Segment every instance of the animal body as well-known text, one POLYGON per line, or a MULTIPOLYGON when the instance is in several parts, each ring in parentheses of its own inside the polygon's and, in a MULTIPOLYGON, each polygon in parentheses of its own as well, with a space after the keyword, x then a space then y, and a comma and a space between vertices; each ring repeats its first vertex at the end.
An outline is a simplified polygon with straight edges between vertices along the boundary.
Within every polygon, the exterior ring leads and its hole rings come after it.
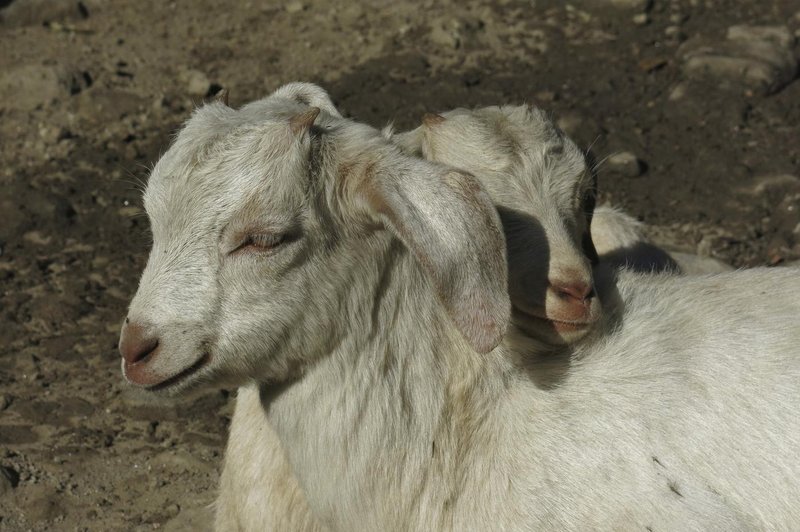
MULTIPOLYGON (((197 111, 155 167, 144 197, 153 230, 154 245, 121 334, 122 370, 129 382, 158 394, 181 394, 202 386, 241 386, 223 476, 217 525, 221 529, 257 529, 264 478, 260 471, 276 467, 270 451, 258 451, 263 435, 272 430, 305 497, 302 502, 286 492, 286 505, 307 506, 316 523, 333 530, 370 529, 622 529, 741 530, 790 527, 800 520, 798 399, 800 282, 792 270, 758 270, 692 277, 643 275, 622 271, 603 271, 593 280, 604 297, 601 327, 610 333, 578 343, 564 357, 531 357, 524 336, 506 330, 511 316, 504 232, 491 196, 471 174, 405 154, 376 130, 310 106, 301 96, 280 92, 235 111, 217 102, 197 111), (239 500, 235 512, 224 506, 239 500)), ((295 521, 300 527, 315 526, 302 516, 295 521)))

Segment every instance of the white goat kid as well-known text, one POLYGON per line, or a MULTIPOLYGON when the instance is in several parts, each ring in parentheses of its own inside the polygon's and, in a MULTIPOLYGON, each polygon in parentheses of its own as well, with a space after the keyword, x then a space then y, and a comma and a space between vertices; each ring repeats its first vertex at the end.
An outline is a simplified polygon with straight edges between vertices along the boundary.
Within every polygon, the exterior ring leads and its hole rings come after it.
POLYGON ((392 136, 406 151, 473 173, 487 189, 500 211, 508 242, 510 291, 515 323, 546 345, 570 344, 582 338, 599 319, 601 311, 592 284, 591 266, 598 263, 645 272, 710 273, 732 269, 716 261, 683 254, 678 262, 665 251, 649 243, 644 234, 642 224, 619 210, 606 206, 595 209, 596 177, 590 172, 583 152, 541 110, 527 106, 501 106, 475 110, 457 109, 438 115, 426 115, 421 126, 415 130, 392 136))
MULTIPOLYGON (((508 107, 505 115, 497 115, 497 107, 474 112, 455 111, 456 119, 443 124, 445 117, 429 115, 430 128, 396 136, 386 129, 386 137, 397 141, 409 152, 424 153, 435 160, 441 151, 447 151, 447 163, 466 161, 463 170, 473 171, 488 187, 493 200, 501 206, 509 248, 516 250, 509 268, 512 285, 522 285, 511 291, 524 308, 534 308, 539 315, 572 313, 569 318, 578 317, 581 323, 552 321, 524 316, 521 338, 531 355, 549 353, 582 338, 599 318, 599 308, 591 282, 590 258, 595 256, 591 238, 600 238, 595 244, 607 264, 618 254, 618 265, 631 265, 631 256, 641 257, 647 245, 640 223, 621 212, 607 207, 593 208, 594 187, 581 151, 570 141, 558 133, 553 124, 542 112, 528 113, 526 109, 508 107), (498 168, 498 172, 486 172, 485 165, 475 168, 465 151, 481 145, 493 156, 485 163, 498 168), (585 195, 583 201, 575 201, 567 195, 552 191, 566 188, 585 195), (541 301, 529 303, 546 290, 548 307, 541 301), (453 147, 441 146, 443 140, 452 142, 453 147), (592 223, 592 236, 588 235, 589 219, 592 223), (549 269, 542 259, 550 256, 549 269), (535 153, 525 158, 525 151, 535 153)), ((305 529, 312 523, 301 492, 274 434, 266 428, 256 433, 239 430, 248 423, 235 419, 228 454, 236 456, 254 452, 269 453, 260 463, 272 466, 253 471, 226 471, 222 479, 220 513, 235 515, 252 514, 241 510, 241 503, 226 495, 237 491, 225 487, 240 481, 241 475, 257 475, 264 486, 253 509, 258 517, 253 522, 270 523, 272 529, 305 529)), ((326 94, 317 87, 292 83, 279 93, 322 108, 333 115, 340 116, 326 94)), ((649 252, 650 261, 642 269, 665 269, 675 266, 666 254, 649 252)), ((238 417, 250 418, 258 407, 242 397, 250 406, 237 412, 238 417)))
POLYGON ((513 308, 513 322, 539 342, 542 350, 575 342, 591 330, 600 317, 601 309, 593 287, 592 264, 598 261, 589 230, 596 194, 596 181, 588 171, 583 152, 540 111, 533 108, 505 106, 474 110, 458 109, 439 115, 425 115, 422 126, 410 132, 396 135, 394 139, 409 152, 474 174, 486 188, 498 208, 507 238, 509 271, 509 291, 513 308))
MULTIPOLYGON (((791 526, 800 520, 799 408, 800 281, 793 271, 757 270, 694 278, 619 274, 618 297, 609 297, 605 317, 616 331, 595 343, 585 342, 564 360, 530 358, 501 339, 509 313, 502 231, 491 200, 471 176, 405 155, 371 128, 312 109, 290 97, 272 96, 236 111, 215 103, 196 111, 154 170, 144 196, 155 243, 120 339, 124 373, 131 383, 162 393, 181 393, 199 386, 242 385, 231 437, 247 440, 242 452, 227 455, 223 485, 251 511, 263 492, 261 467, 274 468, 270 452, 258 452, 259 435, 273 427, 315 519, 333 530, 486 529, 634 529, 729 530, 791 526)), ((219 511, 221 529, 264 527, 250 516, 219 511)))

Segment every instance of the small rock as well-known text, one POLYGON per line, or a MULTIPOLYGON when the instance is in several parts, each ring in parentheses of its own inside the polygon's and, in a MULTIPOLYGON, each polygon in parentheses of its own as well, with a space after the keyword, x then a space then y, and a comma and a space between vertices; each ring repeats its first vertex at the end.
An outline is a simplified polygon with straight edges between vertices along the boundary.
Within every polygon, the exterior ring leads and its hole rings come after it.
POLYGON ((0 6, 7 5, 2 11, 2 20, 7 24, 13 26, 39 25, 46 24, 54 26, 59 22, 75 21, 84 19, 88 17, 88 12, 82 2, 77 2, 73 0, 26 0, 13 2, 0 2, 0 6))
POLYGON ((665 28, 664 33, 666 37, 673 39, 677 39, 681 40, 685 38, 685 36, 682 31, 680 26, 672 25, 665 28))
POLYGON ((613 171, 629 177, 637 177, 642 175, 647 166, 634 154, 630 152, 618 152, 608 157, 606 163, 613 171))
POLYGON ((181 509, 178 515, 165 523, 162 529, 165 532, 175 532, 189 530, 200 532, 211 531, 212 529, 211 523, 213 523, 213 511, 207 506, 196 506, 198 507, 181 509))
POLYGON ((670 15, 669 19, 671 23, 675 24, 679 24, 685 21, 688 17, 678 12, 679 13, 674 13, 670 15))
POLYGON ((461 37, 459 32, 454 28, 445 28, 443 25, 437 24, 432 27, 429 36, 430 40, 434 43, 444 47, 456 49, 461 45, 461 37))
POLYGON ((800 177, 789 174, 779 174, 777 175, 768 175, 755 178, 752 185, 745 187, 741 187, 737 190, 742 193, 754 195, 760 195, 767 191, 778 188, 789 187, 796 187, 800 185, 800 177))
POLYGON ((23 240, 31 243, 36 245, 45 246, 49 245, 52 239, 52 237, 43 234, 37 230, 32 230, 34 231, 29 231, 23 234, 23 240))
POLYGON ((9 492, 18 486, 20 477, 18 472, 12 468, 7 466, 0 466, 0 496, 2 496, 9 492))
POLYGON ((794 79, 797 69, 797 61, 791 48, 792 36, 787 27, 779 26, 731 26, 728 31, 726 41, 708 43, 699 38, 683 44, 678 54, 682 56, 684 73, 691 78, 710 78, 723 81, 727 84, 741 84, 766 94, 777 92, 794 79))
POLYGON ((292 1, 285 4, 285 10, 289 13, 297 13, 303 11, 305 7, 304 3, 299 1, 292 1))
POLYGON ((647 13, 641 13, 634 15, 632 18, 633 23, 638 26, 643 26, 649 23, 650 21, 649 17, 647 13))
POLYGON ((671 101, 676 101, 682 99, 686 95, 688 88, 686 83, 681 82, 676 85, 670 92, 668 98, 671 101))
POLYGON ((186 84, 186 90, 189 95, 196 96, 205 97, 209 90, 211 83, 206 75, 202 71, 192 69, 185 72, 184 77, 186 84))
POLYGON ((662 68, 668 64, 668 60, 663 57, 653 57, 649 58, 646 58, 639 61, 638 66, 641 70, 646 72, 650 72, 658 70, 662 68))
POLYGON ((16 109, 25 110, 32 110, 40 106, 45 105, 61 97, 67 97, 70 93, 70 83, 71 77, 67 71, 60 67, 40 65, 26 65, 5 70, 0 75, 0 106, 12 106, 16 109))
POLYGON ((4 395, 0 395, 0 411, 2 411, 9 407, 11 403, 11 399, 8 395, 2 394, 4 395))
POLYGON ((793 43, 793 38, 789 29, 784 26, 758 26, 736 25, 728 28, 727 33, 727 40, 750 41, 765 41, 772 42, 783 48, 789 48, 793 43))
POLYGON ((165 508, 165 512, 168 517, 172 518, 176 516, 180 513, 180 507, 176 504, 174 503, 169 505, 165 508))

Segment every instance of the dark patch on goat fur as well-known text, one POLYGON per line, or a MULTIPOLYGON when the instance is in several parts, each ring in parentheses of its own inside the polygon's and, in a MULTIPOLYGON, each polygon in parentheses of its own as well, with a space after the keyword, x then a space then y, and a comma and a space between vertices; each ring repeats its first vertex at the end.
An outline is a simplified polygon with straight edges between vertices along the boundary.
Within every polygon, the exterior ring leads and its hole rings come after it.
POLYGON ((677 482, 673 481, 668 481, 668 486, 670 490, 678 496, 682 498, 683 497, 682 493, 678 490, 677 482))

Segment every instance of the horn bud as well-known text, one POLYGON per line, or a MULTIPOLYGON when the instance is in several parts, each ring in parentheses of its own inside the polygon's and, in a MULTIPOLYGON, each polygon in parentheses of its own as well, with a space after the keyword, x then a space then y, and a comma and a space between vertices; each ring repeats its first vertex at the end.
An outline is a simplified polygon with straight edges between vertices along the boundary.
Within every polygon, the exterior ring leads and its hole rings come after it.
POLYGON ((443 116, 433 113, 425 113, 422 118, 423 125, 431 127, 440 124, 446 120, 443 116))
POLYGON ((320 109, 316 107, 310 107, 309 109, 292 117, 289 122, 292 133, 297 134, 307 131, 313 126, 315 120, 320 113, 320 109))
POLYGON ((218 91, 214 97, 215 101, 223 104, 228 107, 229 103, 229 90, 224 88, 218 91))

